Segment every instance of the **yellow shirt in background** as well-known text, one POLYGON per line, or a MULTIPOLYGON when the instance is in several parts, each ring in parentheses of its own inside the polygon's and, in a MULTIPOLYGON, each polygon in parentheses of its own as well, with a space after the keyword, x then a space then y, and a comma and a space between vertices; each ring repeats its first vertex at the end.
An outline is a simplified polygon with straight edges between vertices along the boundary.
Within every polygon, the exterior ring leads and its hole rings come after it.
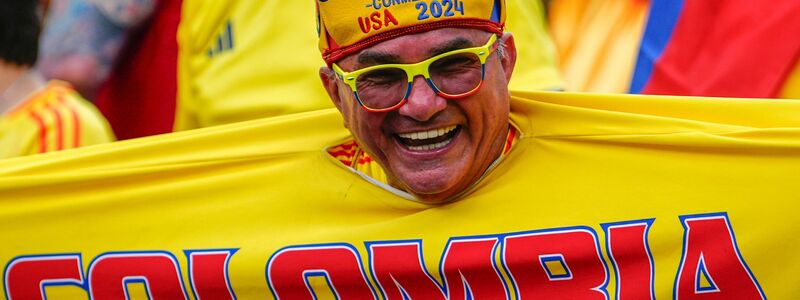
MULTIPOLYGON (((232 1, 186 0, 183 7, 182 20, 178 33, 179 49, 179 82, 175 129, 184 130, 333 107, 319 79, 318 69, 325 64, 317 49, 316 9, 314 1, 232 1)), ((526 67, 516 69, 510 87, 515 90, 557 89, 563 87, 555 62, 555 48, 547 33, 543 5, 538 1, 508 0, 507 30, 514 33, 518 54, 518 64, 526 67)))
POLYGON ((519 91, 550 90, 559 90, 564 88, 564 82, 557 64, 556 46, 550 36, 545 15, 544 7, 542 1, 522 0, 506 0, 508 9, 506 24, 506 31, 514 34, 517 51, 517 64, 509 86, 510 90, 519 91))
POLYGON ((317 42, 314 1, 234 1, 186 0, 183 7, 182 18, 178 33, 179 51, 178 63, 179 67, 178 96, 175 130, 183 130, 332 107, 330 100, 320 82, 318 74, 319 67, 325 65, 316 47, 317 42))
POLYGON ((65 83, 56 81, 52 81, 45 87, 32 95, 21 104, 4 115, 0 116, 0 159, 61 150, 114 141, 114 137, 107 122, 92 104, 88 103, 65 83))
POLYGON ((583 0, 553 0, 550 7, 549 20, 551 33, 558 50, 559 65, 566 83, 566 89, 570 91, 595 92, 628 93, 650 4, 648 0, 599 1, 583 0))

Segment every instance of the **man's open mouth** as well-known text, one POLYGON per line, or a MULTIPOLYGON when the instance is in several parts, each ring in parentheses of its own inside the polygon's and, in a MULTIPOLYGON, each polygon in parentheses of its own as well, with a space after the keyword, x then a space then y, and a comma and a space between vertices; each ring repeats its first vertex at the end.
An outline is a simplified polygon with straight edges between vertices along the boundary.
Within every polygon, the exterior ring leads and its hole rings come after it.
POLYGON ((426 151, 439 149, 444 147, 450 143, 455 136, 460 130, 461 126, 448 126, 441 128, 425 131, 397 134, 396 137, 400 143, 406 146, 409 150, 416 151, 426 151))

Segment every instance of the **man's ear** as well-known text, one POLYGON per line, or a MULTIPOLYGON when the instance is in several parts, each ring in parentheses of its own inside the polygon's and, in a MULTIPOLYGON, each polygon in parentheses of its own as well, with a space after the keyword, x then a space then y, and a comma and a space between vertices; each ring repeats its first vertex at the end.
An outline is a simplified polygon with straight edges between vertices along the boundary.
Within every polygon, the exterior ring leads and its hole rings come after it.
POLYGON ((335 72, 331 69, 327 67, 321 67, 319 71, 319 75, 323 85, 336 108, 339 110, 343 118, 344 127, 349 129, 347 120, 348 120, 347 116, 341 95, 339 91, 339 87, 336 81, 336 76, 335 72))
POLYGON ((510 82, 511 76, 515 67, 517 56, 517 52, 513 35, 509 32, 505 32, 501 38, 501 42, 504 46, 504 52, 501 61, 506 76, 507 82, 510 82))
POLYGON ((343 112, 342 100, 339 93, 337 82, 336 84, 335 72, 331 69, 327 67, 321 67, 319 71, 319 75, 323 85, 332 101, 339 111, 343 112))

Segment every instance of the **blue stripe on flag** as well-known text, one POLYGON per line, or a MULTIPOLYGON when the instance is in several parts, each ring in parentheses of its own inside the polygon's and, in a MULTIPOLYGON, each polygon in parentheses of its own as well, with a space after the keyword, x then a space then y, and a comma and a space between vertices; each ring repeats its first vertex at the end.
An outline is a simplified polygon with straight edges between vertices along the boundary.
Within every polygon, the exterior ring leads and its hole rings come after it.
POLYGON ((637 62, 631 84, 630 93, 640 94, 650 78, 655 62, 661 56, 671 37, 676 24, 683 8, 684 0, 652 0, 646 27, 641 43, 640 50, 637 58, 637 62))
POLYGON ((502 0, 495 0, 494 5, 494 6, 490 20, 499 23, 501 18, 501 5, 500 1, 502 0))

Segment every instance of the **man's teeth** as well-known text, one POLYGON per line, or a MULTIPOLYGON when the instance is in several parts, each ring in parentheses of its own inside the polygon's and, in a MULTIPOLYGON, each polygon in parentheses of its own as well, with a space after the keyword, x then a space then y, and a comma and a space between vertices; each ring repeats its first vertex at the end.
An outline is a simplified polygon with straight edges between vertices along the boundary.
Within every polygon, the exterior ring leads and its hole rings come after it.
MULTIPOLYGON (((439 137, 447 134, 451 132, 456 129, 456 126, 450 126, 442 128, 426 131, 414 132, 410 133, 398 134, 401 138, 416 140, 430 139, 439 137)), ((420 147, 433 146, 431 145, 426 145, 424 146, 418 146, 420 147)), ((440 143, 432 144, 434 145, 442 144, 440 143)), ((422 150, 428 150, 427 148, 422 150)))
POLYGON ((449 143, 453 139, 447 139, 447 140, 433 144, 430 144, 418 146, 408 146, 410 150, 415 151, 422 151, 438 149, 443 147, 449 143))
POLYGON ((447 138, 447 135, 452 133, 458 126, 449 126, 431 130, 415 132, 410 133, 398 134, 399 137, 408 140, 416 141, 417 142, 407 144, 408 148, 413 151, 424 151, 442 148, 447 145, 452 141, 452 138, 447 138), (446 141, 441 139, 446 138, 446 141))

